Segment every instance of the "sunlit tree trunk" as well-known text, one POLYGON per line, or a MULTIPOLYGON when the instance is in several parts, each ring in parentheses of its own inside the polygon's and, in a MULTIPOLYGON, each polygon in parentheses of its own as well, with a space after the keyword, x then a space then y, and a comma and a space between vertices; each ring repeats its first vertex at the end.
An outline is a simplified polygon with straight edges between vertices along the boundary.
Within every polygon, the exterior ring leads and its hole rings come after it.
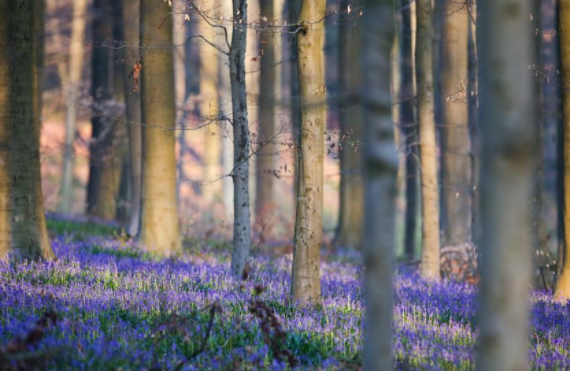
POLYGON ((394 248, 396 179, 399 160, 394 143, 394 131, 391 110, 390 71, 390 57, 395 29, 394 24, 393 2, 389 0, 366 0, 364 18, 362 79, 363 83, 361 98, 363 103, 365 128, 364 133, 364 163, 365 181, 363 246, 364 250, 364 300, 366 311, 364 330, 363 371, 392 370, 391 340, 392 336, 392 264, 394 248))
POLYGON ((36 44, 34 22, 34 2, 29 0, 0 1, 0 75, 2 83, 0 87, 0 259, 8 258, 19 259, 35 259, 42 258, 50 260, 55 257, 49 241, 44 213, 41 185, 39 140, 40 130, 37 101, 36 60, 35 48, 36 44))
POLYGON ((534 76, 528 67, 534 60, 532 24, 529 20, 531 1, 495 0, 480 2, 480 58, 479 62, 480 120, 482 126, 481 199, 482 242, 481 249, 481 282, 478 318, 479 330, 476 363, 476 369, 481 371, 528 370, 528 316, 532 245, 531 202, 533 194, 535 162, 538 145, 538 126, 535 120, 534 87, 534 76))
POLYGON ((123 36, 125 45, 129 46, 125 51, 124 57, 125 61, 125 68, 123 76, 125 93, 125 114, 127 122, 127 128, 129 159, 129 172, 131 180, 131 194, 128 229, 129 234, 133 235, 137 235, 139 231, 142 187, 142 141, 141 110, 140 81, 136 82, 132 74, 139 59, 140 31, 140 0, 123 0, 123 36))
MULTIPOLYGON (((200 112, 203 118, 205 124, 209 123, 203 131, 204 139, 204 181, 208 183, 204 189, 204 195, 209 202, 218 201, 220 196, 221 188, 221 181, 211 182, 219 178, 221 174, 220 167, 221 143, 222 145, 221 131, 216 118, 219 114, 218 99, 218 51, 206 42, 201 42, 200 45, 200 112)), ((198 24, 198 33, 202 35, 212 42, 217 43, 216 35, 221 30, 214 28, 201 18, 196 17, 198 24)), ((200 1, 200 7, 207 17, 216 19, 219 13, 218 9, 219 5, 217 0, 200 1)))
POLYGON ((231 89, 233 117, 234 159, 234 166, 232 175, 234 183, 234 217, 233 246, 231 268, 233 276, 241 277, 246 266, 249 256, 251 241, 250 203, 249 190, 249 162, 250 144, 248 120, 248 110, 246 90, 245 64, 246 42, 246 29, 237 25, 247 24, 247 0, 233 0, 233 19, 234 25, 229 56, 231 89))
POLYGON ((181 249, 176 190, 176 182, 175 133, 173 129, 175 125, 174 70, 173 51, 172 47, 173 33, 171 10, 168 3, 152 0, 142 0, 140 5, 141 27, 140 31, 142 49, 148 48, 142 59, 142 77, 141 96, 143 131, 142 129, 143 161, 140 240, 143 247, 152 252, 166 256, 178 253, 181 249))
POLYGON ((70 213, 73 200, 73 178, 74 148, 75 131, 79 101, 79 97, 84 61, 84 44, 86 24, 86 1, 82 0, 73 1, 72 35, 71 33, 69 60, 69 72, 67 80, 67 105, 65 127, 65 133, 63 167, 62 180, 60 192, 60 200, 59 211, 65 213, 70 213))
POLYGON ((105 219, 111 219, 115 218, 116 206, 115 200, 119 183, 117 176, 116 167, 121 165, 121 160, 114 151, 115 135, 115 109, 113 99, 113 83, 114 79, 113 50, 106 45, 111 43, 113 38, 112 19, 112 4, 110 0, 95 0, 93 7, 93 33, 94 45, 92 57, 92 82, 91 93, 93 98, 92 117, 92 130, 90 147, 89 174, 87 189, 87 214, 105 219))
MULTIPOLYGON (((258 103, 259 107, 259 115, 257 135, 256 139, 257 143, 256 150, 256 187, 255 212, 257 219, 257 225, 261 226, 268 222, 275 207, 277 179, 273 173, 279 166, 279 156, 276 152, 280 148, 275 145, 277 131, 276 100, 280 69, 277 59, 276 39, 279 35, 271 29, 261 33, 260 50, 263 50, 260 65, 260 83, 258 103)), ((267 21, 262 21, 262 26, 273 24, 276 20, 275 0, 260 0, 260 16, 267 21)))
MULTIPOLYGON (((561 263, 562 267, 561 274, 558 278, 554 296, 558 299, 570 299, 570 92, 565 88, 563 88, 563 117, 564 125, 563 130, 564 152, 564 168, 563 172, 564 182, 563 228, 564 236, 563 235, 565 249, 561 263)), ((558 0, 559 18, 558 31, 559 36, 562 77, 562 86, 567 88, 570 84, 570 0, 558 0)))
POLYGON ((468 108, 466 92, 468 73, 468 32, 469 24, 468 7, 464 2, 446 1, 444 16, 442 72, 443 106, 444 126, 442 130, 442 181, 444 204, 444 243, 448 245, 457 245, 471 241, 472 207, 472 192, 471 147, 468 123, 468 108))
POLYGON ((437 169, 437 147, 435 125, 434 102, 433 69, 432 59, 433 51, 433 13, 431 0, 418 0, 416 4, 417 16, 416 72, 417 84, 418 117, 420 144, 421 192, 422 196, 422 221, 423 243, 421 273, 423 278, 432 279, 440 279, 439 196, 437 169))
POLYGON ((293 300, 302 305, 319 301, 321 293, 320 272, 320 252, 322 241, 323 184, 324 172, 324 134, 326 123, 326 108, 325 103, 326 91, 324 77, 324 57, 322 48, 324 40, 324 22, 326 6, 326 0, 303 0, 299 21, 302 29, 298 34, 298 69, 301 109, 301 123, 299 136, 297 186, 297 198, 291 292, 293 300))
POLYGON ((341 178, 340 179, 340 193, 339 216, 335 240, 335 244, 347 248, 360 248, 362 232, 363 217, 362 212, 363 194, 360 141, 362 137, 362 113, 354 98, 360 87, 360 70, 359 59, 355 57, 359 55, 361 45, 360 32, 362 32, 361 19, 357 14, 348 12, 349 7, 356 9, 362 8, 362 1, 356 1, 342 0, 339 11, 341 16, 339 35, 339 60, 338 64, 339 70, 339 121, 342 139, 340 144, 342 148, 339 153, 341 178))

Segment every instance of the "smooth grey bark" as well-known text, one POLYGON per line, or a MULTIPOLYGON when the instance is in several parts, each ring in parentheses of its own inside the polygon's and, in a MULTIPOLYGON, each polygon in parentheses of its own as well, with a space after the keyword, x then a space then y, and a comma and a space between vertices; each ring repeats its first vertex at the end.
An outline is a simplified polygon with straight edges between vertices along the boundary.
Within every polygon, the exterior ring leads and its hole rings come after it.
POLYGON ((396 180, 398 164, 398 158, 394 142, 394 130, 391 109, 390 72, 390 54, 395 30, 393 15, 393 2, 389 0, 365 0, 363 44, 363 88, 361 96, 364 104, 365 126, 364 139, 365 192, 364 211, 365 217, 363 241, 364 253, 364 299, 366 311, 364 330, 364 351, 363 371, 392 370, 391 336, 392 332, 392 264, 394 249, 396 180))
POLYGON ((476 369, 482 371, 522 371, 528 369, 528 314, 532 243, 531 206, 534 184, 533 178, 539 138, 535 118, 533 74, 527 67, 534 62, 532 24, 529 20, 532 0, 495 0, 480 3, 479 81, 480 95, 480 120, 482 127, 481 198, 482 244, 480 301, 478 315, 479 331, 476 361, 476 369))
POLYGON ((129 173, 131 180, 131 196, 129 208, 129 212, 128 233, 134 237, 138 234, 140 223, 140 218, 142 187, 142 138, 140 80, 136 85, 132 73, 136 65, 139 61, 140 49, 140 0, 123 0, 123 33, 124 43, 129 46, 124 55, 126 67, 123 74, 125 95, 125 112, 127 123, 128 151, 129 151, 129 173))
POLYGON ((243 25, 247 23, 247 0, 233 0, 233 29, 229 57, 231 93, 232 98, 234 150, 234 168, 232 174, 234 185, 234 220, 233 245, 231 269, 234 276, 241 277, 246 266, 249 255, 251 240, 250 205, 249 188, 249 159, 250 145, 247 104, 245 68, 246 37, 247 31, 243 25))

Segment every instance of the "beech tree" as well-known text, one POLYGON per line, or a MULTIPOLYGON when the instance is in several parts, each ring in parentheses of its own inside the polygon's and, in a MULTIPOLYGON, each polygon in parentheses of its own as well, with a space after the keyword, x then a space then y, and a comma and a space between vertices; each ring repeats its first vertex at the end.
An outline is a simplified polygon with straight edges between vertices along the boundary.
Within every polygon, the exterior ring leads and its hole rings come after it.
POLYGON ((176 184, 177 180, 175 150, 175 138, 174 129, 176 120, 174 91, 173 31, 171 9, 167 3, 154 0, 142 0, 140 4, 140 28, 142 55, 142 79, 141 84, 143 161, 140 241, 144 248, 150 251, 167 256, 177 253, 181 250, 181 242, 179 230, 176 184))
POLYGON ((396 179, 398 166, 398 157, 394 143, 394 128, 391 109, 390 70, 391 63, 390 56, 395 30, 393 0, 366 0, 363 15, 363 50, 362 77, 363 85, 361 97, 363 103, 365 127, 363 139, 364 143, 364 227, 363 241, 364 253, 364 301, 366 312, 364 330, 363 371, 392 370, 392 264, 394 248, 396 179))
POLYGON ((472 183, 471 146, 468 123, 468 108, 465 91, 468 75, 468 39, 469 21, 468 8, 464 2, 449 1, 445 1, 445 8, 443 14, 444 29, 443 34, 443 51, 441 71, 442 75, 443 107, 444 124, 442 130, 442 180, 444 212, 444 244, 454 246, 471 241, 472 209, 472 183))
POLYGON ((339 204, 339 216, 335 240, 336 245, 348 248, 360 248, 361 242, 363 218, 362 210, 363 194, 361 155, 359 143, 362 136, 362 112, 356 101, 351 97, 358 94, 360 86, 360 59, 354 57, 360 53, 361 47, 360 33, 362 32, 361 17, 356 13, 349 13, 349 7, 356 9, 362 7, 362 1, 355 1, 343 0, 340 5, 339 13, 341 18, 339 28, 339 60, 338 64, 339 72, 339 90, 342 98, 349 97, 341 100, 339 111, 339 122, 342 140, 340 144, 342 148, 339 153, 341 178, 340 177, 339 204))
POLYGON ((417 16, 416 61, 417 100, 419 130, 422 207, 422 239, 423 243, 421 273, 424 278, 433 279, 440 279, 440 234, 439 211, 439 189, 437 169, 437 150, 434 103, 433 62, 433 13, 431 0, 417 0, 416 5, 417 16))
POLYGON ((131 198, 129 208, 129 214, 128 233, 134 236, 138 234, 140 222, 141 201, 142 193, 142 134, 140 82, 138 80, 139 68, 141 68, 140 61, 140 0, 123 0, 123 14, 122 18, 123 26, 123 35, 124 43, 129 46, 124 55, 125 63, 126 67, 123 72, 125 101, 125 114, 127 122, 128 152, 129 150, 129 175, 131 179, 131 198))
POLYGON ((73 12, 71 42, 69 54, 69 67, 67 79, 67 104, 65 124, 65 133, 63 165, 62 180, 60 192, 60 200, 59 211, 65 213, 70 213, 73 200, 73 175, 75 130, 76 126, 81 80, 84 64, 84 44, 86 24, 86 10, 87 2, 83 0, 78 0, 73 2, 73 12))
POLYGON ((323 47, 326 0, 303 0, 299 20, 300 30, 297 35, 298 51, 298 73, 301 109, 301 122, 299 136, 297 182, 297 198, 294 243, 291 290, 292 299, 302 305, 319 301, 321 293, 320 272, 320 253, 322 238, 323 187, 324 169, 324 135, 326 120, 324 65, 323 47))
POLYGON ((0 259, 55 259, 50 243, 45 220, 41 186, 39 141, 40 127, 38 104, 36 66, 36 46, 34 1, 30 0, 0 1, 0 75, 2 79, 0 86, 0 253, 0 259))
MULTIPOLYGON (((564 181, 563 212, 563 232, 564 230, 563 240, 564 250, 562 256, 562 268, 555 290, 555 298, 560 299, 570 299, 570 93, 567 89, 563 89, 563 120, 564 124, 563 131, 564 153, 564 181)), ((566 87, 570 85, 570 0, 559 0, 558 5, 559 13, 558 32, 560 40, 560 53, 562 76, 562 86, 566 87)))
POLYGON ((535 120, 534 85, 534 74, 528 68, 534 62, 533 29, 530 19, 532 0, 495 0, 480 3, 479 83, 480 111, 480 121, 482 126, 481 199, 482 242, 481 247, 481 281, 478 316, 479 329, 476 368, 482 371, 528 370, 528 315, 532 244, 531 201, 534 191, 534 175, 538 144, 538 126, 535 120))

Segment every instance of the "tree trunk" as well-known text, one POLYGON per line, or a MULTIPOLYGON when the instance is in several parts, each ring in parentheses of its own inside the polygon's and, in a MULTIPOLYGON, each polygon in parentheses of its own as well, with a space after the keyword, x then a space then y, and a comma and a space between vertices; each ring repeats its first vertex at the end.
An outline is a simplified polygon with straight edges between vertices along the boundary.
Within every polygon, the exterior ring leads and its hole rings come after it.
POLYGON ((404 253, 407 260, 412 260, 415 256, 417 215, 418 207, 418 193, 417 136, 416 125, 414 117, 414 73, 412 51, 412 34, 411 7, 407 0, 399 0, 400 8, 399 36, 400 48, 400 85, 398 101, 400 107, 399 124, 403 139, 405 158, 405 193, 406 197, 405 222, 404 253))
MULTIPOLYGON (((560 300, 565 299, 570 299, 570 92, 565 88, 563 90, 563 119, 564 123, 563 127, 564 165, 563 171, 564 183, 564 208, 563 212, 564 236, 564 250, 563 259, 558 261, 562 264, 561 274, 558 279, 555 291, 555 298, 560 300)), ((562 76, 562 87, 570 86, 570 0, 561 0, 558 2, 559 16, 558 29, 559 33, 560 53, 562 76)))
POLYGON ((444 104, 444 127, 442 131, 442 160, 444 211, 444 234, 445 244, 454 246, 471 241, 472 207, 472 192, 471 145, 469 135, 467 98, 465 89, 468 76, 468 29, 469 25, 468 10, 463 2, 447 1, 444 18, 443 52, 442 67, 442 84, 444 104))
POLYGON ((298 69, 301 109, 301 122, 298 153, 299 163, 297 177, 297 198, 291 290, 292 298, 302 306, 319 301, 321 293, 320 272, 320 252, 322 241, 323 184, 324 172, 324 132, 326 128, 326 107, 325 103, 326 91, 324 77, 324 57, 322 48, 324 40, 324 23, 326 7, 326 0, 303 0, 299 21, 302 29, 298 34, 298 69))
POLYGON ((531 1, 496 0, 480 3, 480 59, 479 63, 480 117, 482 128, 481 195, 482 244, 480 300, 478 316, 479 331, 476 361, 476 369, 483 371, 518 371, 528 370, 528 316, 532 245, 531 204, 533 193, 535 162, 538 140, 534 98, 534 75, 528 68, 534 61, 532 24, 529 20, 531 1))
POLYGON ((42 105, 44 73, 45 47, 45 22, 46 0, 34 0, 35 23, 34 26, 35 27, 36 51, 37 86, 38 115, 40 119, 40 126, 41 128, 42 112, 42 105))
POLYGON ((69 58, 69 72, 67 80, 67 106, 65 126, 64 156, 63 163, 62 182, 60 192, 60 200, 59 211, 63 213, 70 213, 73 202, 73 178, 74 150, 75 130, 77 119, 77 112, 79 104, 79 97, 84 61, 84 44, 86 24, 86 1, 82 0, 73 1, 72 35, 71 36, 69 58))
MULTIPOLYGON (((247 104, 245 68, 246 36, 247 29, 240 27, 234 27, 232 34, 231 44, 229 57, 231 92, 233 115, 234 159, 234 166, 232 175, 234 183, 234 214, 233 247, 231 267, 232 274, 236 277, 241 278, 248 261, 251 241, 250 201, 249 192, 249 163, 250 145, 247 104)), ((233 21, 236 25, 247 24, 247 0, 233 0, 233 21)))
POLYGON ((360 249, 361 242, 363 217, 362 213, 363 201, 363 192, 360 141, 362 137, 362 111, 353 98, 357 94, 360 87, 360 72, 359 59, 354 57, 360 54, 360 31, 362 33, 361 18, 355 18, 353 14, 348 13, 349 6, 355 9, 362 7, 362 1, 354 2, 343 0, 340 5, 339 12, 341 16, 339 35, 339 93, 339 120, 341 135, 341 140, 339 152, 340 162, 340 189, 339 216, 335 240, 336 245, 351 249, 360 249))
POLYGON ((113 68, 114 57, 112 49, 105 44, 110 43, 113 37, 112 30, 112 6, 110 0, 95 0, 93 8, 94 17, 93 26, 93 32, 94 46, 92 58, 92 94, 93 100, 92 133, 90 147, 90 157, 89 176, 87 188, 87 214, 105 219, 114 219, 116 210, 115 198, 118 188, 119 180, 116 175, 116 167, 121 165, 121 161, 114 152, 115 132, 115 108, 113 100, 113 83, 114 79, 113 68))
POLYGON ((176 191, 177 178, 176 174, 175 133, 174 129, 176 116, 175 109, 174 86, 173 33, 171 10, 167 3, 153 0, 142 0, 140 5, 141 27, 141 45, 143 49, 153 46, 142 57, 142 85, 141 96, 143 131, 143 159, 140 242, 146 250, 165 256, 170 256, 181 251, 176 191))
MULTIPOLYGON (((256 153, 256 188, 255 211, 258 227, 264 226, 270 219, 276 208, 276 194, 277 178, 273 173, 279 166, 278 146, 275 145, 277 132, 276 106, 277 88, 280 70, 276 55, 277 51, 275 45, 277 34, 272 30, 261 32, 260 51, 261 58, 260 67, 260 83, 258 103, 259 107, 259 114, 256 153)), ((260 0, 260 17, 265 17, 267 21, 262 21, 262 25, 270 25, 277 21, 274 0, 260 0)))
POLYGON ((432 58, 433 52, 433 13, 431 0, 418 0, 416 4, 417 18, 416 69, 417 85, 418 117, 420 142, 421 184, 422 199, 423 241, 421 273, 422 278, 440 280, 439 194, 437 171, 437 147, 435 125, 433 75, 433 62, 432 58))
MULTIPOLYGON (((221 193, 221 182, 217 181, 209 184, 221 176, 220 165, 221 145, 222 143, 221 132, 216 119, 219 113, 218 100, 218 53, 212 46, 205 42, 200 43, 200 57, 201 61, 200 68, 200 112, 205 124, 209 123, 203 131, 204 139, 204 182, 208 183, 204 189, 204 195, 208 202, 213 202, 218 201, 221 193)), ((216 44, 216 35, 220 30, 214 28, 200 18, 196 18, 198 21, 198 33, 216 44)), ((205 13, 207 17, 213 18, 217 18, 219 13, 216 0, 201 1, 200 7, 205 13)))
POLYGON ((366 312, 364 330, 363 371, 392 370, 392 264, 394 248, 396 179, 399 160, 394 143, 394 130, 391 111, 390 72, 390 52, 392 48, 395 29, 392 0, 366 0, 363 24, 364 33, 363 38, 363 88, 361 94, 363 101, 365 129, 363 138, 364 142, 364 169, 365 173, 364 222, 363 246, 364 252, 364 301, 366 312))
POLYGON ((41 186, 39 140, 40 131, 37 96, 36 65, 34 15, 34 1, 30 0, 0 1, 0 75, 2 79, 0 86, 0 164, 0 240, 0 259, 36 259, 40 258, 51 260, 56 257, 50 245, 45 219, 41 186))
POLYGON ((142 142, 141 109, 140 80, 137 85, 131 73, 135 68, 136 63, 140 61, 140 0, 123 0, 123 15, 122 19, 124 44, 131 46, 124 52, 125 66, 124 74, 123 74, 125 94, 125 112, 127 123, 127 128, 129 159, 129 173, 131 180, 131 197, 129 211, 128 233, 133 236, 137 235, 139 231, 142 188, 142 142))

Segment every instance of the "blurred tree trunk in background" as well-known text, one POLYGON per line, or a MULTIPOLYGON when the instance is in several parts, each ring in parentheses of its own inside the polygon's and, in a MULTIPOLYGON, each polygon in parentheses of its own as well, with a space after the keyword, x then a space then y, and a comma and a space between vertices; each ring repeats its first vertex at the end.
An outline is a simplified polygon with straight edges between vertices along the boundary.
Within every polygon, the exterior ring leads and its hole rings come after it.
POLYGON ((130 166, 129 163, 129 153, 127 143, 127 126, 125 108, 126 104, 125 97, 125 81, 122 77, 125 75, 127 67, 125 64, 125 49, 119 46, 124 45, 123 24, 123 0, 115 0, 113 3, 113 41, 117 48, 114 52, 113 60, 114 90, 114 101, 117 108, 117 112, 114 118, 115 134, 116 139, 113 144, 114 161, 113 166, 115 173, 114 177, 118 185, 115 195, 116 199, 116 220, 126 227, 128 223, 129 215, 129 204, 131 197, 132 185, 128 170, 130 166))
POLYGON ((122 19, 123 31, 123 38, 124 42, 127 47, 124 54, 125 66, 123 73, 125 101, 125 114, 127 122, 127 127, 129 159, 129 175, 131 179, 131 196, 129 208, 129 212, 128 233, 133 236, 137 235, 139 231, 142 188, 142 139, 140 82, 136 81, 134 77, 136 67, 140 60, 140 0, 123 0, 123 15, 122 19))
MULTIPOLYGON (((207 183, 217 179, 221 176, 220 166, 221 144, 222 146, 221 131, 217 119, 219 114, 218 99, 218 51, 206 42, 200 40, 200 111, 203 121, 202 125, 207 124, 203 131, 204 139, 204 172, 203 181, 207 183)), ((219 15, 219 5, 217 0, 204 0, 200 2, 200 9, 209 20, 211 22, 216 22, 219 15)), ((217 43, 216 35, 220 30, 213 27, 200 17, 194 18, 198 23, 198 34, 203 36, 215 44, 217 43)), ((221 182, 218 181, 204 185, 204 195, 207 201, 212 202, 219 201, 221 194, 221 182)))
POLYGON ((531 1, 496 0, 480 2, 479 74, 480 120, 482 128, 481 193, 481 208, 482 236, 480 301, 478 315, 479 331, 475 369, 483 371, 528 370, 528 326, 529 288, 531 272, 532 234, 531 220, 535 167, 538 145, 538 127, 535 119, 534 74, 528 68, 534 61, 533 28, 529 18, 531 11, 531 1))
POLYGON ((340 164, 339 216, 335 239, 335 245, 351 249, 360 248, 361 243, 363 216, 362 212, 363 202, 363 192, 360 141, 362 137, 362 111, 354 98, 357 94, 361 84, 359 58, 361 47, 360 33, 362 32, 361 19, 358 15, 363 1, 356 1, 342 0, 339 7, 340 21, 338 61, 339 95, 338 103, 339 107, 340 144, 343 148, 339 148, 340 164), (349 12, 349 8, 357 10, 353 13, 349 12))
POLYGON ((562 76, 561 82, 563 89, 563 115, 564 125, 563 129, 564 163, 563 173, 564 179, 564 209, 563 213, 564 217, 564 250, 562 260, 558 259, 562 265, 561 274, 558 279, 555 291, 555 297, 558 299, 570 299, 570 93, 567 87, 570 86, 570 0, 559 0, 558 4, 559 14, 559 21, 558 28, 560 47, 560 53, 562 76))
POLYGON ((400 84, 398 97, 399 113, 399 123, 405 156, 405 193, 406 197, 404 251, 405 259, 410 260, 415 258, 416 234, 416 228, 418 217, 418 154, 417 145, 418 139, 416 127, 414 110, 415 102, 414 79, 414 71, 412 51, 412 36, 411 5, 408 0, 399 0, 399 20, 398 28, 399 32, 400 72, 400 84))
POLYGON ((116 106, 113 100, 114 66, 114 56, 113 49, 109 47, 112 43, 113 35, 113 25, 112 2, 108 0, 95 0, 93 12, 93 36, 94 44, 92 58, 92 92, 93 102, 91 143, 90 141, 89 177, 87 188, 87 214, 105 219, 114 219, 116 211, 116 205, 115 198, 118 190, 119 182, 117 176, 116 167, 121 167, 121 160, 117 153, 114 153, 114 145, 116 141, 116 124, 115 120, 116 106))
POLYGON ((70 44, 69 61, 69 69, 67 79, 67 103, 65 125, 65 136, 64 147, 62 179, 60 191, 60 198, 59 211, 63 213, 71 213, 73 201, 74 143, 76 130, 77 114, 79 104, 80 92, 84 62, 84 49, 86 22, 86 0, 75 0, 72 5, 73 9, 72 27, 70 44))
POLYGON ((365 180, 363 249, 364 253, 364 302, 366 310, 363 345, 363 371, 392 370, 392 263, 394 251, 396 178, 399 161, 394 143, 394 130, 391 109, 390 74, 391 61, 390 56, 395 32, 393 0, 366 0, 363 24, 363 55, 362 74, 363 87, 361 93, 364 111, 364 166, 365 180))
POLYGON ((442 184, 444 203, 444 244, 454 246, 471 241, 472 209, 472 190, 471 145, 469 136, 467 96, 466 92, 468 73, 468 35, 469 21, 468 8, 465 3, 448 0, 444 12, 443 50, 442 67, 442 80, 444 125, 442 131, 442 184))
POLYGON ((176 190, 177 177, 176 172, 175 139, 174 125, 176 120, 174 90, 173 29, 171 9, 167 3, 150 0, 142 0, 140 6, 141 26, 141 47, 147 50, 142 59, 141 99, 143 130, 143 160, 140 240, 143 247, 152 252, 165 256, 170 256, 181 251, 176 190))
POLYGON ((433 59, 433 13, 431 0, 418 0, 416 3, 417 19, 416 70, 419 133, 420 147, 421 178, 423 234, 423 242, 421 272, 422 278, 440 280, 440 242, 439 213, 439 188, 437 172, 437 148, 434 106, 433 59))
POLYGON ((277 57, 276 39, 280 36, 270 26, 280 20, 276 18, 275 0, 260 0, 261 27, 267 30, 260 33, 260 61, 259 94, 257 102, 259 107, 259 115, 257 135, 256 139, 257 143, 256 150, 256 190, 255 207, 256 223, 258 227, 266 225, 271 217, 272 212, 276 207, 276 189, 278 178, 272 173, 279 168, 279 147, 275 145, 277 130, 276 104, 281 103, 276 100, 277 94, 277 87, 280 82, 280 62, 278 65, 277 57))
POLYGON ((35 20, 34 22, 36 46, 36 59, 37 81, 37 93, 38 115, 40 119, 40 126, 41 128, 43 100, 44 71, 45 51, 45 42, 46 38, 45 33, 45 22, 46 0, 35 0, 34 3, 35 20))
POLYGON ((0 1, 0 74, 2 82, 0 86, 0 164, 0 240, 0 260, 6 257, 32 259, 42 258, 52 260, 55 256, 50 244, 45 219, 41 186, 39 142, 40 126, 38 107, 36 64, 36 31, 34 20, 36 14, 33 0, 0 1))
POLYGON ((325 21, 326 0, 303 0, 299 21, 302 29, 297 35, 298 51, 298 72, 301 108, 300 142, 298 150, 299 159, 296 214, 291 289, 292 299, 302 305, 319 301, 321 293, 320 272, 320 252, 322 241, 322 226, 324 171, 324 132, 326 128, 326 91, 324 77, 324 55, 323 50, 325 21))
POLYGON ((476 0, 468 0, 469 11, 468 52, 468 67, 467 90, 466 103, 468 106, 468 119, 469 133, 471 141, 471 158, 472 180, 471 184, 472 194, 472 218, 471 239, 477 246, 481 236, 480 217, 480 196, 478 187, 480 176, 480 134, 478 108, 478 67, 477 44, 477 4, 476 0))
MULTIPOLYGON (((234 148, 234 165, 232 174, 234 185, 234 211, 233 246, 231 268, 232 274, 240 279, 244 273, 249 256, 251 244, 251 227, 249 181, 249 161, 250 147, 247 94, 246 93, 245 58, 247 43, 247 29, 239 27, 233 27, 229 57, 232 109, 234 148)), ((234 25, 248 23, 248 5, 247 0, 233 0, 232 15, 234 25)))

